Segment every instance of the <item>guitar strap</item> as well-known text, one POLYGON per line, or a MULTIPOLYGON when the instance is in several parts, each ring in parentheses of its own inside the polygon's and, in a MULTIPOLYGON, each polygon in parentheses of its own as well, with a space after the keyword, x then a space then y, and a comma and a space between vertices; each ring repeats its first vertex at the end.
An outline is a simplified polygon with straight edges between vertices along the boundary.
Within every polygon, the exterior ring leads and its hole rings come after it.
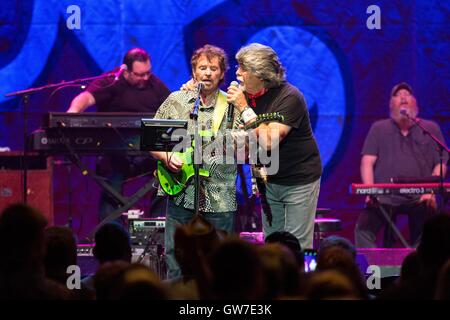
MULTIPOLYGON (((212 124, 212 131, 201 130, 199 133, 201 137, 207 137, 216 136, 217 133, 222 124, 228 104, 226 98, 226 93, 221 90, 219 90, 214 109, 213 113, 212 124)), ((206 169, 200 168, 199 174, 202 176, 208 177, 209 173, 206 169)), ((196 143, 193 141, 193 145, 196 143)))
POLYGON ((212 131, 213 129, 213 135, 215 136, 220 128, 224 118, 225 118, 225 114, 228 104, 226 98, 226 94, 223 90, 219 90, 216 105, 214 109, 212 131))

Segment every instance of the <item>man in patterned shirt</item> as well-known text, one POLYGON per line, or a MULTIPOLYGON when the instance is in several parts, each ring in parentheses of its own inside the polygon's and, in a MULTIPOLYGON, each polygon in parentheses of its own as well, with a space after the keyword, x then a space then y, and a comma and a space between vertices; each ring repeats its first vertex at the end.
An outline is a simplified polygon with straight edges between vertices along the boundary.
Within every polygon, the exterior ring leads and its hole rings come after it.
MULTIPOLYGON (((198 123, 199 131, 207 131, 214 137, 220 136, 224 137, 227 124, 228 105, 225 93, 219 89, 219 85, 223 82, 225 73, 228 68, 227 57, 223 49, 210 45, 206 45, 195 51, 191 59, 192 74, 194 83, 200 82, 204 84, 200 94, 201 100, 198 112, 198 123)), ((222 154, 209 153, 203 152, 203 163, 200 167, 202 171, 207 172, 207 176, 200 175, 199 210, 204 217, 216 227, 229 233, 233 232, 234 222, 234 216, 237 209, 236 198, 236 163, 228 164, 222 154)), ((188 223, 194 215, 194 183, 193 178, 181 193, 169 198, 165 229, 165 248, 168 270, 168 278, 172 279, 180 276, 181 272, 175 258, 174 245, 174 234, 177 226, 188 223)), ((172 93, 158 109, 155 118, 160 119, 179 119, 188 120, 188 134, 193 135, 194 131, 194 124, 190 117, 198 92, 181 90, 172 93)), ((154 157, 163 162, 170 171, 177 172, 181 169, 183 162, 174 152, 150 152, 154 157)), ((234 115, 233 127, 236 128, 239 118, 237 110, 234 115)))

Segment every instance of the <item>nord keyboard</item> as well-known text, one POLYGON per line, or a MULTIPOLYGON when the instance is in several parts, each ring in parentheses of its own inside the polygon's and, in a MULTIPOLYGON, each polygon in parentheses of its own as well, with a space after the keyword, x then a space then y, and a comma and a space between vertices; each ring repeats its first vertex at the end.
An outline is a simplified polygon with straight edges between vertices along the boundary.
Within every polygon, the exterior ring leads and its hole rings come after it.
MULTIPOLYGON (((350 194, 359 195, 388 195, 392 194, 401 195, 417 195, 431 193, 438 193, 440 190, 440 183, 392 183, 370 184, 361 184, 353 183, 350 187, 350 194)), ((450 192, 450 183, 444 183, 444 192, 450 192)))
POLYGON ((136 113, 114 112, 97 112, 77 113, 55 112, 50 112, 44 116, 44 120, 43 122, 44 128, 106 128, 110 127, 119 128, 141 128, 141 118, 153 118, 155 113, 136 113))

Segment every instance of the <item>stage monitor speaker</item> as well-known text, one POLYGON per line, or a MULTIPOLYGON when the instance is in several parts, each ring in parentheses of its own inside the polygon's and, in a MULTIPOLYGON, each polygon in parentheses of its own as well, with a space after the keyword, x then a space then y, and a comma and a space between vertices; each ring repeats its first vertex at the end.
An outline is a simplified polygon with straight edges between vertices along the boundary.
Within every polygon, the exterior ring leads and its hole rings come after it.
MULTIPOLYGON (((34 154, 27 158, 28 167, 27 176, 27 204, 39 210, 47 219, 49 226, 53 224, 53 200, 52 167, 51 159, 34 154)), ((0 213, 8 206, 15 203, 23 203, 23 178, 22 153, 18 152, 2 152, 0 155, 0 213)))
MULTIPOLYGON (((147 247, 137 246, 132 246, 132 263, 139 263, 148 267, 152 270, 162 279, 166 279, 167 268, 163 246, 159 244, 155 245, 152 244, 147 247)), ((93 255, 94 244, 79 244, 77 247, 77 263, 81 270, 81 273, 83 277, 94 274, 100 265, 93 255)))

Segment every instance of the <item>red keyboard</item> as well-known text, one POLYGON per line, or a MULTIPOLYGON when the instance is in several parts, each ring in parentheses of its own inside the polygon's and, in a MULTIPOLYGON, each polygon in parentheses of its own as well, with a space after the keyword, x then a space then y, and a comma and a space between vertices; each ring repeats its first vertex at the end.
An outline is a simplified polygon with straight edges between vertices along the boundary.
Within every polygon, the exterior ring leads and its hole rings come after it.
MULTIPOLYGON (((401 195, 416 195, 432 193, 438 193, 440 188, 440 184, 438 183, 395 183, 366 184, 365 184, 352 183, 350 187, 350 194, 359 195, 388 195, 392 194, 401 195)), ((450 192, 450 183, 444 183, 444 192, 450 192)))

